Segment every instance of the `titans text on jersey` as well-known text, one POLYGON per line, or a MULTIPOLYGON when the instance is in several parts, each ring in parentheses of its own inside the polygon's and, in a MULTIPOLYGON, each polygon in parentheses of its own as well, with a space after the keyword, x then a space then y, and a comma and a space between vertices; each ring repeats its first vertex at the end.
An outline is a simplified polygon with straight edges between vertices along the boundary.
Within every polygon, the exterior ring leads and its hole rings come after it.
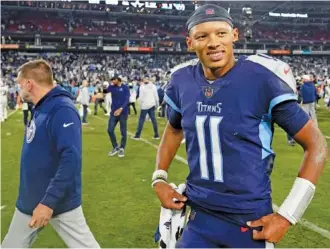
POLYGON ((222 103, 218 103, 215 105, 211 105, 203 104, 203 102, 197 102, 197 111, 200 112, 210 112, 221 113, 221 109, 222 103))

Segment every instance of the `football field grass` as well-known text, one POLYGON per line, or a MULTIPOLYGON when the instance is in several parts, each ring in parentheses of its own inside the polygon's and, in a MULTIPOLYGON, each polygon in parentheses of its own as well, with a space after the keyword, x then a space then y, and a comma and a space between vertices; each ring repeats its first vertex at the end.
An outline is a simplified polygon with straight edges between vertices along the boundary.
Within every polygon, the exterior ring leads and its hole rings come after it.
MULTIPOLYGON (((129 117, 128 126, 129 135, 127 141, 126 154, 124 158, 108 157, 108 153, 111 148, 107 132, 108 117, 99 112, 98 116, 88 116, 89 125, 83 127, 83 209, 88 223, 101 247, 107 248, 112 247, 121 248, 126 247, 158 247, 153 241, 154 234, 159 218, 160 204, 151 187, 150 179, 155 167, 156 146, 160 142, 152 139, 153 135, 151 122, 146 121, 142 134, 145 141, 134 141, 129 137, 136 129, 138 117, 134 115, 129 117)), ((7 231, 15 208, 15 203, 18 192, 20 155, 23 135, 23 119, 21 111, 17 111, 1 126, 1 242, 7 231)), ((303 150, 297 145, 293 147, 288 146, 285 133, 281 129, 276 129, 273 145, 276 157, 272 178, 273 200, 275 204, 280 205, 289 192, 297 174, 303 155, 303 150)), ((315 196, 303 218, 330 233, 330 161, 328 161, 323 174, 318 183, 315 196)), ((316 232, 310 227, 299 224, 290 229, 286 236, 276 247, 311 248, 323 248, 330 247, 330 240, 316 232)), ((48 225, 41 233, 33 247, 66 247, 51 226, 48 225)), ((184 182, 189 167, 182 162, 174 159, 169 172, 169 181, 178 184, 184 182)), ((330 144, 330 112, 325 109, 322 102, 322 107, 317 110, 320 129, 327 136, 328 148, 330 144)), ((166 124, 165 119, 157 119, 161 134, 166 124)), ((184 143, 177 154, 185 159, 184 143)), ((120 139, 118 126, 117 131, 117 139, 120 139)))

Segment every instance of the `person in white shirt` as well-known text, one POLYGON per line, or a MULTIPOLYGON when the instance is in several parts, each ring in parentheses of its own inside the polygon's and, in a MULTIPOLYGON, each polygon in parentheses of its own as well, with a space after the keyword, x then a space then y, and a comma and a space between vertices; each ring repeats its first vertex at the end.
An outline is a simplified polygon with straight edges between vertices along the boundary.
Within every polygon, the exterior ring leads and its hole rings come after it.
POLYGON ((129 115, 130 113, 130 109, 132 105, 135 115, 137 115, 136 106, 135 107, 136 97, 136 92, 134 88, 132 83, 130 83, 129 86, 130 93, 129 106, 129 115))
POLYGON ((104 88, 106 93, 105 94, 105 107, 107 111, 106 116, 110 116, 111 110, 112 99, 111 98, 111 94, 106 91, 108 89, 109 85, 110 85, 108 81, 104 81, 103 84, 103 88, 104 88))
POLYGON ((159 135, 158 130, 157 123, 155 115, 155 110, 158 106, 159 102, 159 99, 156 86, 155 86, 147 77, 141 85, 139 91, 139 98, 141 109, 140 118, 139 116, 139 121, 136 133, 132 138, 136 140, 139 140, 141 135, 142 130, 146 117, 147 113, 148 114, 152 122, 153 127, 154 131, 154 139, 159 139, 159 135))
POLYGON ((88 124, 87 121, 88 107, 90 100, 90 95, 88 89, 88 85, 89 85, 87 81, 85 79, 82 84, 83 87, 81 88, 80 93, 78 99, 79 99, 78 102, 80 102, 83 107, 83 114, 82 123, 83 125, 88 124))
POLYGON ((8 86, 4 84, 4 83, 0 78, 0 122, 4 122, 7 118, 8 116, 7 109, 8 101, 7 97, 8 93, 8 86))

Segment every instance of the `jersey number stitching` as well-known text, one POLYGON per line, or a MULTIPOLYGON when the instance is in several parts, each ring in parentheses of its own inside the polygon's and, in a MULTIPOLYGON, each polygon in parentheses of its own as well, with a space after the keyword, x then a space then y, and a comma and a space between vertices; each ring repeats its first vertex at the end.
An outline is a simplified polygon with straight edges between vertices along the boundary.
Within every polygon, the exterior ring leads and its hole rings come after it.
MULTIPOLYGON (((209 130, 210 137, 211 143, 211 148, 212 160, 214 176, 214 181, 219 182, 223 182, 223 159, 221 149, 219 129, 219 126, 223 118, 223 117, 214 116, 210 117, 209 130)), ((196 116, 196 120, 195 123, 197 134, 199 146, 200 156, 199 158, 201 174, 201 178, 204 179, 209 180, 209 172, 207 162, 207 154, 205 136, 205 129, 204 125, 208 116, 202 115, 200 116, 196 116)))

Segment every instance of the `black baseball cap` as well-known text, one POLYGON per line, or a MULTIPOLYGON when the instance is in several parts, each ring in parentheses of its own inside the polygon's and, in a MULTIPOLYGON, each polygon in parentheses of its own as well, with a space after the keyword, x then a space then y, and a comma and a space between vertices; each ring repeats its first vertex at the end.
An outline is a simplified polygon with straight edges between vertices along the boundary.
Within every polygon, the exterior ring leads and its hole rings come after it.
POLYGON ((228 23, 232 28, 233 26, 233 21, 230 15, 227 10, 217 5, 211 4, 205 4, 200 7, 193 12, 190 16, 186 23, 186 27, 188 32, 189 32, 191 28, 197 25, 205 22, 218 21, 224 21, 228 23))
POLYGON ((109 80, 114 81, 112 80, 117 80, 121 81, 121 78, 117 75, 115 75, 109 80))

